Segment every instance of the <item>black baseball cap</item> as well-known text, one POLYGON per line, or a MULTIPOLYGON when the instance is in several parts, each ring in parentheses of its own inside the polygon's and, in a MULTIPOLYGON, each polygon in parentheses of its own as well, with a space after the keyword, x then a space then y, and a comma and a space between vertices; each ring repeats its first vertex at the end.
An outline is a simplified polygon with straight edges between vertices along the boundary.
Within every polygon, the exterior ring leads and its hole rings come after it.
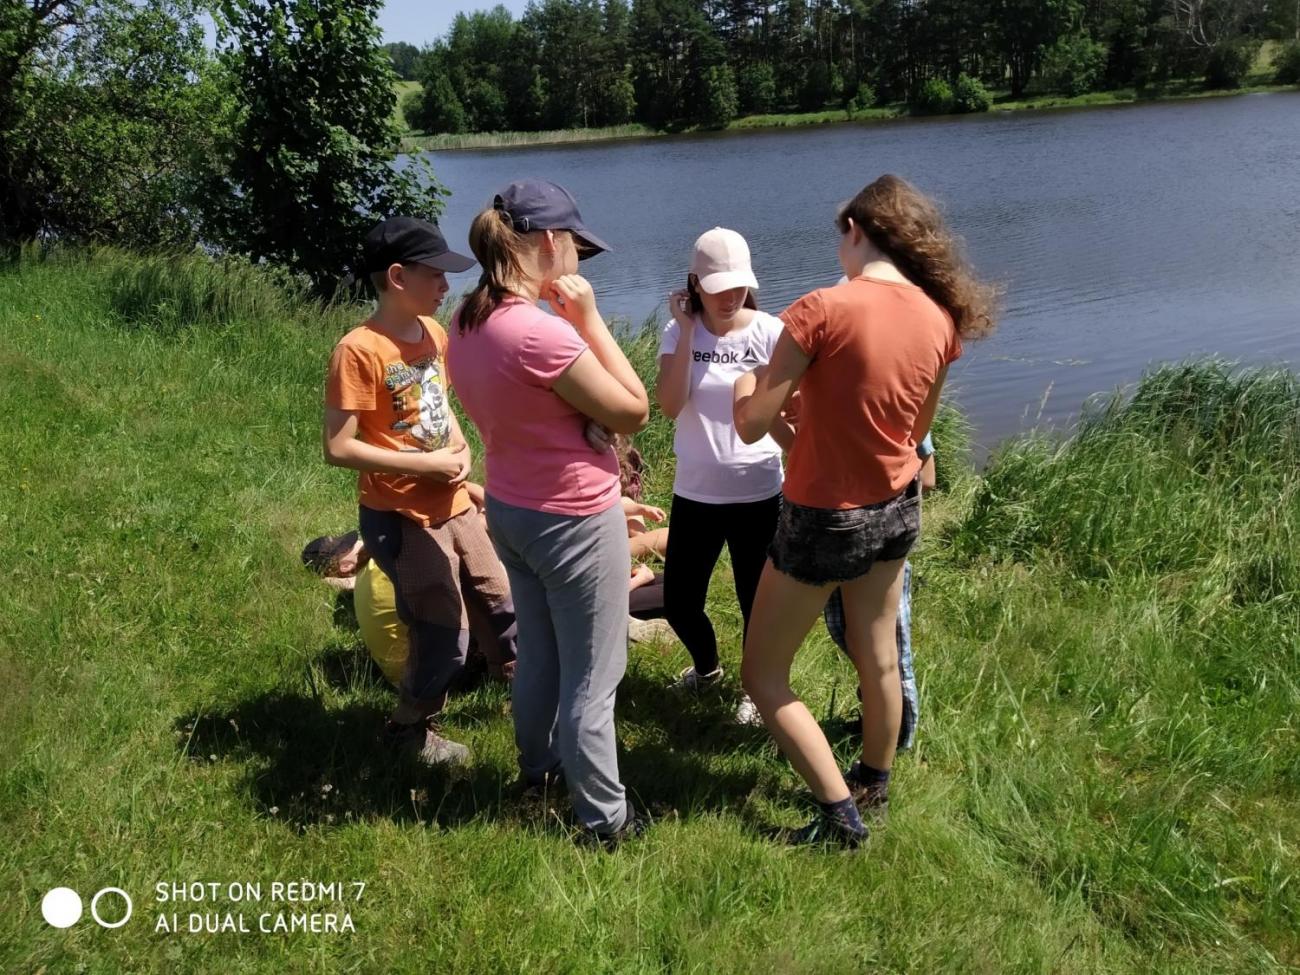
POLYGON ((450 250, 443 235, 437 225, 419 218, 398 216, 386 219, 370 230, 363 243, 361 273, 385 272, 392 264, 421 264, 446 272, 456 273, 468 270, 476 263, 474 259, 450 250))
POLYGON ((584 246, 579 248, 579 258, 583 259, 612 249, 586 227, 573 196, 568 190, 550 181, 538 179, 527 179, 511 183, 494 198, 494 208, 503 212, 509 217, 513 229, 521 233, 540 230, 568 230, 580 239, 584 246))

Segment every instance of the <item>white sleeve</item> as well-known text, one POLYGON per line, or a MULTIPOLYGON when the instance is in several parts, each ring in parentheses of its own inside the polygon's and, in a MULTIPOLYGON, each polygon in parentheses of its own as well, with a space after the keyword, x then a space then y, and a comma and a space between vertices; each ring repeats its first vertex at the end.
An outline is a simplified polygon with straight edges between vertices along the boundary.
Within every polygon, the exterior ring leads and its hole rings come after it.
POLYGON ((661 334, 659 356, 672 355, 676 350, 680 335, 680 327, 674 319, 670 319, 661 334))

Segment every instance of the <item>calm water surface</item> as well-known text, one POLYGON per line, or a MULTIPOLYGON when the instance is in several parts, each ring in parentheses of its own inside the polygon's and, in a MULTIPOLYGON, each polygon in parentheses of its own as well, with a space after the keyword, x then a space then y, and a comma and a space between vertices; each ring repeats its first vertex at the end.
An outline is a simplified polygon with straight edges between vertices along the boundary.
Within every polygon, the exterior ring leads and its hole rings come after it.
MULTIPOLYGON (((471 218, 499 186, 524 175, 552 178, 573 190, 589 224, 617 250, 583 264, 607 316, 663 316, 666 293, 684 282, 690 246, 697 234, 717 224, 740 230, 751 244, 763 308, 777 312, 797 296, 838 278, 833 217, 837 204, 883 171, 903 174, 939 198, 979 270, 1006 285, 1005 314, 994 338, 970 345, 949 376, 949 395, 972 417, 980 455, 999 440, 1031 425, 1067 425, 1087 396, 1131 382, 1153 363, 1214 353, 1246 362, 1300 364, 1300 98, 1300 92, 1055 113, 1029 113, 536 149, 433 153, 434 170, 453 193, 442 221, 453 246, 464 241, 471 218)), ((453 287, 468 287, 470 274, 453 278, 453 287)))

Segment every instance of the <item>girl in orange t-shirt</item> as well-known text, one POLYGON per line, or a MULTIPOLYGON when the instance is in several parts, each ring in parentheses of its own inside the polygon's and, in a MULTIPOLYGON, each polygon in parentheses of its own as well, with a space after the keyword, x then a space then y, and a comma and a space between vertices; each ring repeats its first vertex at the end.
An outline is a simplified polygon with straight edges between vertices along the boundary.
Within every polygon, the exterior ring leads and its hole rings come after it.
POLYGON ((992 330, 993 290, 974 279, 933 203, 904 180, 886 174, 863 189, 838 212, 839 258, 848 282, 803 296, 781 315, 785 328, 768 367, 742 376, 734 386, 734 421, 741 438, 750 443, 767 434, 796 388, 800 399, 799 421, 783 487, 784 505, 759 586, 743 654, 742 681, 778 744, 808 784, 821 809, 816 820, 789 835, 790 842, 856 845, 868 835, 860 813, 885 809, 902 708, 894 628, 905 558, 920 533, 917 444, 929 431, 949 364, 961 354, 961 339, 981 337, 992 330), (820 727, 789 685, 794 654, 837 586, 843 596, 849 652, 858 672, 863 699, 861 761, 843 774, 820 727))

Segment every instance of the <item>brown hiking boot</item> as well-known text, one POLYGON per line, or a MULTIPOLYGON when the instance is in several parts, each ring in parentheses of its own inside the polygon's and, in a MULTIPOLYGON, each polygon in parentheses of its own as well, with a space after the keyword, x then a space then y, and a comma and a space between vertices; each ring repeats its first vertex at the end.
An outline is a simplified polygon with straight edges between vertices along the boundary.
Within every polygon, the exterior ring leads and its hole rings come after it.
POLYGON ((384 727, 382 738, 389 747, 412 756, 427 767, 467 765, 472 755, 468 747, 441 736, 436 718, 431 716, 411 724, 400 724, 390 719, 384 727))

